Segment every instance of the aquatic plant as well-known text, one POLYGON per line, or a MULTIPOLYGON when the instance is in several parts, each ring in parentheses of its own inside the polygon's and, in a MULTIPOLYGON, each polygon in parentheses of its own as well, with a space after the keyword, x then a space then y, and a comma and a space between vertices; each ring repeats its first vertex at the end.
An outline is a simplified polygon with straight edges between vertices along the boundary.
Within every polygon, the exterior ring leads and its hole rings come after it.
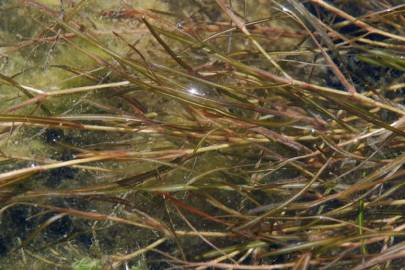
POLYGON ((147 1, 99 2, 85 0, 74 1, 16 0, 0 4, 0 34, 3 38, 0 50, 0 204, 0 264, 37 269, 124 269, 309 269, 397 269, 404 263, 404 165, 405 128, 404 89, 405 52, 404 4, 394 0, 378 1, 271 0, 265 1, 147 1))

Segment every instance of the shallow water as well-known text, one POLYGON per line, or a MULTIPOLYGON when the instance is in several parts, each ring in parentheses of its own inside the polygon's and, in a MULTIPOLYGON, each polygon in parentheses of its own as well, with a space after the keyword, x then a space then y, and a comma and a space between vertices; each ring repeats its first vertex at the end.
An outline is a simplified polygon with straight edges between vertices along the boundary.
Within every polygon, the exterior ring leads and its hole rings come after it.
MULTIPOLYGON (((355 155, 370 155, 380 147, 379 142, 354 145, 354 149, 337 149, 339 160, 289 210, 288 215, 280 214, 285 220, 267 221, 251 230, 250 235, 211 236, 231 231, 259 214, 279 207, 305 186, 325 161, 330 149, 323 147, 332 141, 314 139, 313 135, 340 136, 342 129, 333 125, 315 130, 320 126, 334 122, 319 107, 339 111, 336 104, 323 103, 322 97, 316 100, 320 105, 303 104, 298 94, 286 91, 277 84, 234 69, 216 58, 214 50, 208 53, 175 40, 170 41, 171 48, 183 56, 180 60, 171 58, 140 20, 141 12, 146 12, 148 21, 158 24, 155 19, 172 31, 206 40, 222 55, 230 55, 245 65, 274 71, 245 36, 234 32, 216 38, 211 35, 221 30, 221 23, 230 23, 213 1, 170 0, 152 1, 105 1, 93 2, 65 1, 42 0, 22 2, 15 0, 0 3, 0 72, 13 78, 16 83, 0 84, 0 112, 43 117, 53 116, 63 120, 56 126, 34 119, 0 123, 0 173, 26 168, 32 170, 9 183, 3 177, 0 189, 1 214, 0 231, 0 269, 102 269, 106 269, 118 261, 117 257, 139 250, 166 236, 168 240, 157 245, 159 252, 148 252, 121 262, 115 269, 167 269, 177 263, 168 259, 167 254, 180 260, 203 261, 224 256, 217 247, 243 251, 236 258, 247 264, 279 264, 291 262, 296 253, 282 253, 261 259, 260 254, 317 240, 319 234, 303 229, 308 221, 293 218, 332 211, 347 204, 347 198, 330 200, 320 206, 302 210, 303 206, 327 196, 329 192, 339 192, 364 179, 389 158, 396 159, 401 155, 401 143, 380 151, 378 157, 348 176, 331 183, 327 181, 360 164, 355 155), (131 66, 80 36, 88 30, 111 51, 124 56, 125 60, 136 59, 131 66), (287 167, 282 163, 305 153, 302 149, 321 150, 325 157, 297 162, 287 167), (24 103, 33 96, 56 93, 62 89, 77 92, 48 97, 43 107, 24 103), (50 168, 51 165, 104 155, 116 156, 50 168), (61 37, 71 21, 81 23, 74 35, 61 37), (86 91, 77 87, 100 85, 117 82, 122 85, 86 91), (173 231, 194 234, 196 230, 207 232, 207 236, 172 236, 173 231), (134 63, 144 63, 147 71, 143 75, 134 63), (263 125, 253 137, 250 129, 258 123, 263 125), (53 18, 64 19, 67 25, 58 25, 53 18), (293 121, 285 116, 306 115, 293 121), (187 70, 188 61, 199 72, 187 70), (341 151, 350 152, 347 157, 340 158, 341 151)), ((353 74, 351 79, 360 93, 393 82, 401 82, 401 72, 391 67, 376 67, 357 58, 361 51, 352 48, 343 51, 341 56, 349 62, 346 72, 353 74)), ((265 24, 266 28, 253 34, 270 53, 310 47, 313 43, 300 39, 298 43, 291 35, 301 36, 294 25, 286 23, 286 16, 279 15, 265 24)), ((344 88, 320 59, 304 53, 295 58, 288 56, 280 60, 283 68, 296 78, 339 89, 344 88)), ((233 10, 250 21, 272 16, 276 9, 269 9, 270 1, 232 1, 233 10)), ((399 216, 401 209, 391 205, 380 217, 399 216)), ((397 115, 382 110, 379 114, 388 124, 396 119, 397 115)), ((347 223, 356 222, 357 206, 343 218, 347 223)), ((401 97, 403 89, 397 92, 383 92, 382 96, 393 100, 401 97)), ((394 182, 381 187, 380 194, 390 189, 401 188, 394 182)), ((341 119, 351 123, 357 119, 343 111, 341 119)), ((365 209, 367 217, 380 213, 380 209, 365 209)), ((400 201, 404 194, 393 191, 392 199, 400 201)), ((327 254, 327 259, 341 251, 337 250, 327 254)), ((350 139, 343 136, 332 143, 350 139)), ((353 232, 352 228, 344 228, 343 233, 353 232)), ((363 124, 359 129, 374 128, 363 124)), ((379 250, 373 246, 368 252, 379 250)))

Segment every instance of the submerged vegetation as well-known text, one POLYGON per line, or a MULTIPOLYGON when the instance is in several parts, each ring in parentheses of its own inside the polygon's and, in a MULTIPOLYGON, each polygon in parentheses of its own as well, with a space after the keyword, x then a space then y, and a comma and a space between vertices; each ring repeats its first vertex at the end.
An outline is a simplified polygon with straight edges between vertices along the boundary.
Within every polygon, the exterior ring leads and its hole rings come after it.
POLYGON ((357 269, 400 269, 405 263, 405 167, 405 80, 405 6, 402 1, 388 0, 355 1, 349 0, 267 0, 259 1, 229 0, 105 1, 81 0, 14 0, 0 2, 0 269, 357 269))

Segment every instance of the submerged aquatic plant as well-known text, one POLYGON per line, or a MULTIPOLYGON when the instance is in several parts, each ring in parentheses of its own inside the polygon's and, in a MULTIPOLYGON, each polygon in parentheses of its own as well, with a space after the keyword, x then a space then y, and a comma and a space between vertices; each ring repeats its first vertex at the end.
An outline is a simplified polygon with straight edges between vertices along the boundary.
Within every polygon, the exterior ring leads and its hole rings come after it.
POLYGON ((404 187, 405 135, 404 83, 405 55, 404 5, 395 0, 379 1, 271 1, 149 1, 141 7, 137 1, 95 3, 86 0, 76 1, 13 0, 0 4, 0 34, 5 37, 0 49, 0 200, 0 265, 34 269, 293 269, 399 269, 405 257, 404 187))
POLYGON ((85 258, 73 263, 72 266, 73 270, 96 270, 101 269, 101 265, 99 261, 90 259, 91 258, 85 258))

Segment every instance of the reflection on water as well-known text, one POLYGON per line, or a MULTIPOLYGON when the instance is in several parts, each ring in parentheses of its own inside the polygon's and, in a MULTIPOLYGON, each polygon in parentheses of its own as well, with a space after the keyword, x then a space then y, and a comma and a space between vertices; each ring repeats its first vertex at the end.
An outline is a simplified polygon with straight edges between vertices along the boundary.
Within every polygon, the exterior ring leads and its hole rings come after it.
POLYGON ((191 86, 186 89, 186 90, 189 94, 194 95, 201 96, 205 96, 205 93, 200 89, 195 86, 191 86))

